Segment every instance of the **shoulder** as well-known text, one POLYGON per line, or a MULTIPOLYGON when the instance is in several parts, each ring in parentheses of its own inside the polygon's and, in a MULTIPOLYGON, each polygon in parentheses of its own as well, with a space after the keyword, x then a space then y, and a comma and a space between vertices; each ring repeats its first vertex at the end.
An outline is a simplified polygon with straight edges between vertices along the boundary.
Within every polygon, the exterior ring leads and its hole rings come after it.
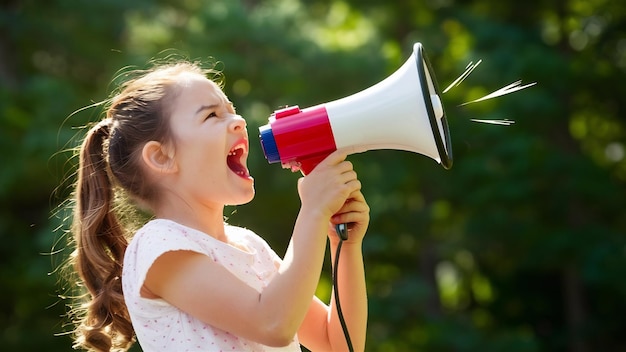
POLYGON ((170 220, 162 219, 156 219, 150 221, 137 231, 131 241, 129 247, 136 247, 137 250, 144 248, 150 252, 162 247, 175 247, 172 249, 195 249, 203 244, 203 240, 206 236, 199 235, 196 230, 189 228, 170 220), (191 245, 194 248, 185 248, 191 245), (175 248, 180 246, 183 248, 175 248))
POLYGON ((144 237, 155 237, 170 236, 173 234, 177 234, 182 235, 185 231, 184 226, 173 221, 165 219, 153 219, 140 228, 135 234, 134 238, 142 239, 144 237))
POLYGON ((273 260, 280 259, 280 258, 265 239, 260 236, 253 231, 249 229, 242 227, 230 225, 227 225, 226 229, 228 236, 236 241, 245 245, 246 246, 255 250, 255 252, 261 255, 269 255, 273 260))
POLYGON ((149 222, 137 231, 126 250, 124 261, 124 271, 128 272, 132 269, 142 279, 155 260, 166 252, 184 250, 196 252, 211 256, 213 252, 213 245, 202 235, 198 234, 195 230, 191 229, 172 221, 163 219, 157 219, 149 222))

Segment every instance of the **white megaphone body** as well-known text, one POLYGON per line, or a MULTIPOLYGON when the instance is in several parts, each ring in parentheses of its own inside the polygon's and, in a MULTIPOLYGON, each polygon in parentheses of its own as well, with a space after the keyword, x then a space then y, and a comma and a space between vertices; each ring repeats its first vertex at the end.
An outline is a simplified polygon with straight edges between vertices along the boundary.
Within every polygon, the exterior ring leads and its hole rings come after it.
POLYGON ((307 174, 328 155, 339 148, 352 147, 360 151, 382 149, 404 150, 421 154, 430 157, 447 169, 452 166, 452 152, 447 122, 436 81, 427 58, 420 43, 415 43, 411 57, 393 74, 376 85, 348 97, 301 110, 298 106, 294 106, 275 111, 269 118, 268 124, 259 128, 262 147, 267 160, 271 163, 281 162, 284 167, 307 174))

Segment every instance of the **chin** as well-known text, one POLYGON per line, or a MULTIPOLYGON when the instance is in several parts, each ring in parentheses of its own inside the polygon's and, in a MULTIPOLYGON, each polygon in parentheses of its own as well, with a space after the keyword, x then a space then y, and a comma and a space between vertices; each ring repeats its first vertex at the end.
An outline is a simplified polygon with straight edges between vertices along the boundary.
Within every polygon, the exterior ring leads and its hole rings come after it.
POLYGON ((240 197, 235 201, 234 201, 232 205, 242 205, 246 204, 250 202, 254 199, 255 193, 255 192, 254 188, 251 188, 250 191, 240 197))

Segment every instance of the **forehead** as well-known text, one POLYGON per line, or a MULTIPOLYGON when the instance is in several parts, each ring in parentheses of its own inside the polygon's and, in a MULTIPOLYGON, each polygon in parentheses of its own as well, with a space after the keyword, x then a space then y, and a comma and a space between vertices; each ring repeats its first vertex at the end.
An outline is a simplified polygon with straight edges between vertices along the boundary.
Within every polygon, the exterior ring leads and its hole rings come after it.
MULTIPOLYGON (((181 73, 177 78, 177 85, 179 89, 179 100, 206 99, 216 99, 220 101, 226 101, 227 98, 221 89, 217 84, 201 74, 193 73, 181 73)), ((217 101, 213 102, 217 104, 217 101)))
POLYGON ((199 74, 185 73, 178 76, 176 85, 177 91, 170 105, 170 110, 172 122, 179 123, 186 121, 190 121, 195 118, 199 108, 203 106, 207 106, 227 104, 228 100, 226 96, 216 83, 199 74))

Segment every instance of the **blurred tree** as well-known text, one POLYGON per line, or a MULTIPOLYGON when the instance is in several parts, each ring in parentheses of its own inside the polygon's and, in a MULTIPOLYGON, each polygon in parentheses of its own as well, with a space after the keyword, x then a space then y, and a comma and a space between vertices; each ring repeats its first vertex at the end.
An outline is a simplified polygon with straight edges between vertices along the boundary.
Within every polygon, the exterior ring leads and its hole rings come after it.
POLYGON ((117 1, 66 2, 4 1, 0 5, 0 132, 0 161, 3 166, 0 175, 0 236, 3 244, 0 251, 3 261, 0 271, 3 304, 0 310, 0 324, 3 349, 24 351, 47 350, 67 350, 69 341, 53 336, 63 331, 60 318, 64 311, 63 303, 55 297, 57 276, 47 274, 52 271, 50 252, 54 241, 53 229, 60 224, 57 219, 48 220, 51 208, 68 193, 62 192, 59 199, 51 199, 52 192, 59 184, 62 176, 68 169, 66 154, 58 158, 52 156, 74 135, 73 125, 63 124, 66 117, 81 104, 87 103, 105 90, 107 77, 103 77, 103 61, 115 65, 120 63, 111 57, 110 49, 119 38, 124 24, 124 18, 118 15, 128 7, 127 2, 117 1))
MULTIPOLYGON (((485 62, 458 88, 445 95, 450 107, 474 99, 518 79, 539 81, 539 85, 527 91, 460 109, 448 110, 458 163, 450 173, 440 177, 434 168, 418 170, 428 184, 418 186, 419 204, 433 216, 420 221, 392 218, 400 229, 421 229, 415 248, 419 249, 421 270, 434 271, 446 319, 465 329, 461 335, 438 334, 420 326, 440 322, 440 314, 431 320, 422 313, 411 325, 400 319, 388 337, 421 332, 422 340, 414 345, 431 350, 559 350, 582 351, 626 348, 619 340, 623 322, 606 318, 606 306, 623 313, 623 284, 616 275, 624 265, 624 158, 623 83, 624 5, 603 1, 574 1, 521 3, 517 4, 480 1, 429 3, 439 9, 436 21, 419 13, 425 4, 409 3, 392 9, 378 28, 401 39, 417 40, 412 28, 419 26, 445 37, 430 42, 428 34, 418 37, 434 50, 435 66, 445 81, 451 81, 465 64, 482 58, 485 62), (463 119, 479 116, 483 118, 509 118, 518 122, 512 127, 468 125, 463 119)), ((408 201, 413 194, 406 195, 411 186, 397 183, 389 188, 402 190, 396 202, 408 201)), ((359 5, 363 11, 380 11, 378 4, 366 9, 359 5)), ((398 296, 406 284, 400 280, 398 296)))

